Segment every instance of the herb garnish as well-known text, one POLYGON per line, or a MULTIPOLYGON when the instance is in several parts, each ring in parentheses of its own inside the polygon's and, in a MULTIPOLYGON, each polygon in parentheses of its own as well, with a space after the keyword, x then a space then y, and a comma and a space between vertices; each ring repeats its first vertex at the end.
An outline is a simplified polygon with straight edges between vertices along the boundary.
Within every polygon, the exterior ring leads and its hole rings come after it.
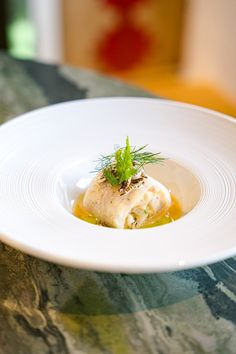
POLYGON ((127 136, 125 147, 118 148, 115 152, 109 155, 101 155, 98 161, 98 164, 95 171, 97 172, 102 171, 105 178, 112 186, 120 185, 125 184, 141 171, 145 165, 152 163, 159 163, 164 162, 165 158, 159 156, 161 153, 154 153, 143 151, 148 146, 146 145, 139 148, 131 147, 129 142, 129 138, 127 136))

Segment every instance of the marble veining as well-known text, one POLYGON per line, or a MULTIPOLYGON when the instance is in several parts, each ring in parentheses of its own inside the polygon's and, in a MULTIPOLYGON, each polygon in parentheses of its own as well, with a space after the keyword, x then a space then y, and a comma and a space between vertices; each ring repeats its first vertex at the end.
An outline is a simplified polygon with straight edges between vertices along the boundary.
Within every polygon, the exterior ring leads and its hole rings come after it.
MULTIPOLYGON (((0 242, 0 354, 61 353, 95 354, 99 353, 116 354, 142 354, 155 353, 160 354, 205 353, 236 354, 236 259, 232 258, 215 264, 186 271, 157 274, 133 275, 100 273, 74 269, 57 265, 31 257, 0 242)), ((10 58, 5 53, 0 53, 0 123, 27 111, 50 104, 75 99, 108 96, 145 96, 149 94, 127 86, 120 82, 107 79, 92 72, 66 67, 54 66, 28 61, 21 61, 10 58)))

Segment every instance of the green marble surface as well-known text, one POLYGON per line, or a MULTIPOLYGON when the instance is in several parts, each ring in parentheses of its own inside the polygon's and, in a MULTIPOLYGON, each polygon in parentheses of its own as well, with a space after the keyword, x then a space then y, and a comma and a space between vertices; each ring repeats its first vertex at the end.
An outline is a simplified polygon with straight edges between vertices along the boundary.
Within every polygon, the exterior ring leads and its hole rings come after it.
MULTIPOLYGON (((236 353, 236 259, 232 258, 215 264, 186 271, 158 274, 134 275, 97 273, 60 266, 31 257, 0 242, 0 354, 58 353, 98 354, 96 353, 135 354, 158 353, 162 354, 183 353, 236 353)), ((27 111, 53 103, 82 98, 112 96, 147 96, 146 93, 92 73, 73 68, 53 66, 29 61, 17 61, 0 52, 0 119, 1 123, 27 111)))

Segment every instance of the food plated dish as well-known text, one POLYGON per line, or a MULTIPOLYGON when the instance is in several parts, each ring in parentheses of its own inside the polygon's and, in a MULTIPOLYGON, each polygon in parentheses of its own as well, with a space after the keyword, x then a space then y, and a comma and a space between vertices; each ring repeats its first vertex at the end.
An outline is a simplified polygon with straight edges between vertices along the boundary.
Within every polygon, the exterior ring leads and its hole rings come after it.
MULTIPOLYGON (((236 125, 234 120, 221 114, 189 105, 155 99, 127 98, 112 98, 75 101, 56 105, 32 112, 3 125, 0 129, 1 150, 0 155, 0 236, 2 241, 31 254, 51 261, 82 268, 97 270, 123 272, 143 272, 176 270, 213 262, 236 254, 235 225, 236 197, 236 166, 235 162, 236 150, 235 139, 236 125), (121 213, 115 214, 118 207, 108 208, 105 200, 100 200, 100 205, 104 205, 110 213, 102 227, 76 217, 76 206, 84 195, 86 208, 93 208, 93 200, 98 199, 99 189, 97 184, 100 170, 96 176, 90 172, 94 170, 94 163, 100 155, 105 156, 114 150, 115 143, 127 148, 127 136, 132 143, 130 149, 148 144, 148 150, 153 153, 161 151, 161 156, 167 157, 163 164, 148 164, 145 168, 145 178, 141 179, 144 189, 133 189, 132 204, 122 204, 121 213), (160 205, 164 206, 164 212, 169 212, 171 203, 175 200, 182 213, 174 222, 163 223, 159 226, 146 228, 141 206, 148 192, 152 192, 146 200, 146 206, 159 195, 160 204, 155 211, 161 210, 160 205)), ((143 170, 139 170, 132 177, 138 179, 142 177, 143 170)), ((124 189, 123 202, 129 196, 124 189)), ((106 184, 107 195, 112 192, 106 184)))
POLYGON ((80 195, 74 207, 74 214, 83 220, 90 222, 94 224, 124 229, 136 229, 146 227, 152 227, 166 224, 173 221, 181 216, 181 209, 175 198, 171 196, 171 192, 162 184, 153 178, 147 175, 144 168, 150 164, 164 163, 165 158, 159 156, 159 153, 153 153, 144 150, 146 146, 138 147, 131 147, 127 136, 125 147, 117 147, 115 152, 108 155, 102 155, 96 168, 97 174, 88 187, 84 194, 80 195))

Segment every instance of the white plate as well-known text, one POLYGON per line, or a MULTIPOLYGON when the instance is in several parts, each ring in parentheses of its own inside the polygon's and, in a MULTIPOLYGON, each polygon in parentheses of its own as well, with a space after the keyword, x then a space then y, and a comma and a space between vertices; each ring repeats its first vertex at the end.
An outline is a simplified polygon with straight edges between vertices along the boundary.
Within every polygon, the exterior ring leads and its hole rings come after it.
POLYGON ((185 104, 156 99, 126 98, 110 98, 73 101, 30 112, 0 127, 0 236, 2 241, 23 251, 42 258, 67 265, 95 270, 123 272, 142 272, 175 270, 192 267, 213 262, 236 254, 236 122, 222 114, 185 104), (123 145, 128 134, 132 145, 138 146, 148 144, 153 152, 159 151, 170 159, 164 167, 150 167, 149 172, 169 187, 182 203, 186 215, 177 221, 167 225, 148 229, 136 230, 120 230, 93 225, 78 219, 71 214, 71 204, 92 177, 90 172, 94 166, 94 160, 102 153, 109 153, 116 144, 123 145))

